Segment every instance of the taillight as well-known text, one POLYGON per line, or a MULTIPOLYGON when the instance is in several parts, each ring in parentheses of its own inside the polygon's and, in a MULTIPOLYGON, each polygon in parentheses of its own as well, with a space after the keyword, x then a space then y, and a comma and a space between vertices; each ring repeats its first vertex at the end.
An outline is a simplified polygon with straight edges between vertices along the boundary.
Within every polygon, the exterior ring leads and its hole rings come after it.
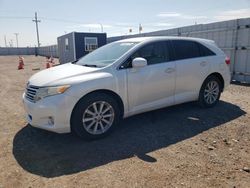
POLYGON ((230 58, 228 57, 226 57, 225 62, 227 65, 230 65, 230 58))

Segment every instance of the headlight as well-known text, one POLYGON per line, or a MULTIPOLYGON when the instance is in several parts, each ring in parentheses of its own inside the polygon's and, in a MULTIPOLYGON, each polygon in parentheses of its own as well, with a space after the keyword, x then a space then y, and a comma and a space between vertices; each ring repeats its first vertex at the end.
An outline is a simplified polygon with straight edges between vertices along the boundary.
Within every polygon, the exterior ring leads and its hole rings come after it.
POLYGON ((38 89, 37 91, 34 99, 36 100, 34 101, 37 101, 46 97, 50 96, 64 93, 70 86, 71 85, 63 85, 63 86, 47 87, 43 87, 38 89))

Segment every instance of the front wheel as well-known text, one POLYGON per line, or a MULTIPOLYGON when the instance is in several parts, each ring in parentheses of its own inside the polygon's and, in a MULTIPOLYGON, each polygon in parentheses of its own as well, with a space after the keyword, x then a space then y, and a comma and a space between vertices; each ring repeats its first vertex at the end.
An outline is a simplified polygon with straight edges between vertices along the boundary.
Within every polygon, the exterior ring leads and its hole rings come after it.
POLYGON ((104 93, 93 93, 81 99, 76 106, 73 111, 71 119, 71 125, 72 129, 76 134, 84 139, 88 140, 92 140, 101 138, 109 134, 115 127, 118 123, 120 118, 120 111, 117 103, 115 99, 108 95, 104 93))
POLYGON ((222 91, 221 81, 215 76, 209 76, 204 82, 200 90, 199 97, 199 104, 203 107, 211 107, 215 106, 218 102, 222 91))

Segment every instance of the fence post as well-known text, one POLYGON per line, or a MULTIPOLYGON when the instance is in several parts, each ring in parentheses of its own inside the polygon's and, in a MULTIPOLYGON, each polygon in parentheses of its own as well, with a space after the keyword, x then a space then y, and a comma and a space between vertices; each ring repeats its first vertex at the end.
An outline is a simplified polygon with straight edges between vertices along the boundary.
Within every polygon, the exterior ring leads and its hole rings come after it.
POLYGON ((235 41, 234 40, 234 44, 233 48, 234 52, 233 55, 234 53, 233 62, 233 68, 232 72, 233 72, 232 78, 234 78, 235 74, 236 59, 237 51, 238 36, 239 24, 239 19, 237 19, 236 22, 235 37, 233 37, 235 41))

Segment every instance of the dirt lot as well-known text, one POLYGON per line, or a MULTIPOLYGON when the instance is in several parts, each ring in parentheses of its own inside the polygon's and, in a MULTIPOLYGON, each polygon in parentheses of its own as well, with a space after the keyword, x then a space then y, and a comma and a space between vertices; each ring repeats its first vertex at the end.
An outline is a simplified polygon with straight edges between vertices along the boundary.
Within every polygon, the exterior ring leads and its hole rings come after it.
POLYGON ((250 86, 231 85, 222 95, 222 100, 216 107, 209 109, 202 109, 194 103, 190 103, 167 108, 135 116, 124 120, 114 133, 105 139, 89 142, 83 141, 70 134, 60 135, 33 128, 26 123, 21 97, 29 77, 37 71, 31 70, 38 68, 45 69, 44 57, 25 56, 25 70, 17 71, 18 59, 16 55, 11 57, 0 57, 0 170, 0 187, 137 187, 250 187, 250 86))

